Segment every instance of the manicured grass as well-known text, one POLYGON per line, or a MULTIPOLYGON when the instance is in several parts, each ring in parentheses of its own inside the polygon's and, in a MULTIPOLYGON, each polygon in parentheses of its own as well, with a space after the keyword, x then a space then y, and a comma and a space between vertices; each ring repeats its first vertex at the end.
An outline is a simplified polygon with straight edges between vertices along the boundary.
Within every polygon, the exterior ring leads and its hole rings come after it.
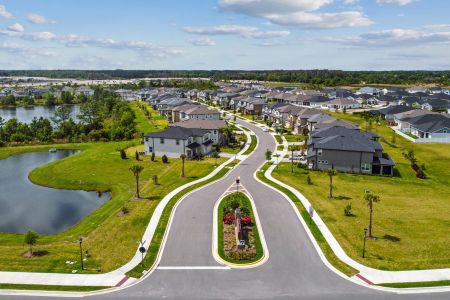
MULTIPOLYGON (((449 232, 450 212, 450 144, 414 144, 397 135, 395 148, 382 140, 385 151, 395 160, 398 177, 385 177, 339 173, 333 180, 335 199, 328 199, 329 178, 325 173, 312 171, 308 173, 296 167, 294 174, 290 173, 290 164, 281 163, 279 169, 274 170, 273 176, 297 189, 308 198, 348 255, 357 261, 370 267, 387 270, 402 270, 440 268, 450 268, 450 237, 449 232), (374 204, 373 225, 375 240, 367 240, 365 260, 361 258, 363 229, 368 226, 369 212, 363 198, 364 190, 371 190, 381 196, 381 202, 374 204), (425 162, 428 179, 418 179, 407 160, 401 155, 402 149, 413 149, 420 164, 425 162), (344 216, 344 206, 352 204, 353 217, 344 216), (312 180, 312 185, 305 184, 308 174, 312 180)), ((383 125, 374 125, 373 131, 378 133, 384 139, 390 141, 392 134, 392 130, 383 125)), ((357 122, 366 127, 359 117, 353 115, 333 114, 344 119, 357 122)))
POLYGON ((274 183, 265 177, 264 173, 270 165, 266 163, 261 170, 257 172, 257 178, 273 187, 282 192, 293 201, 311 232, 322 251, 330 264, 331 264, 337 269, 349 277, 354 275, 359 272, 338 259, 325 239, 316 224, 312 220, 308 212, 297 197, 291 192, 285 188, 278 185, 274 183))
POLYGON ((282 151, 284 148, 284 146, 282 145, 278 145, 277 147, 277 151, 282 151))
POLYGON ((248 155, 252 153, 255 149, 257 144, 257 139, 256 135, 251 135, 250 138, 251 136, 251 141, 249 147, 243 154, 244 155, 248 155))
POLYGON ((280 135, 274 135, 275 138, 278 144, 282 144, 283 142, 283 141, 280 135))
MULTIPOLYGON (((30 179, 37 184, 57 188, 102 191, 111 191, 113 197, 87 217, 65 232, 41 237, 34 249, 42 251, 48 251, 46 255, 29 259, 21 255, 28 250, 23 247, 23 235, 17 234, 0 233, 0 271, 56 272, 69 273, 74 269, 79 269, 79 264, 67 265, 65 261, 79 261, 78 237, 84 237, 83 248, 89 250, 90 258, 85 262, 86 273, 108 272, 121 266, 130 260, 136 249, 136 240, 140 239, 159 201, 168 193, 179 186, 207 175, 214 169, 215 159, 206 159, 202 161, 186 161, 185 166, 187 178, 181 178, 181 159, 170 159, 170 164, 163 164, 159 157, 155 163, 144 157, 142 161, 135 161, 134 155, 125 160, 121 159, 117 149, 133 146, 137 142, 111 142, 107 143, 91 143, 0 148, 0 159, 16 153, 36 151, 46 151, 50 148, 81 149, 81 153, 63 159, 40 167, 31 172, 30 179), (144 170, 141 174, 141 195, 146 198, 142 200, 133 200, 135 189, 135 180, 128 167, 136 164, 143 166, 144 170), (120 217, 119 213, 125 205, 129 210, 129 214, 120 217), (153 186, 152 175, 158 175, 159 185, 153 186)), ((224 157, 218 162, 224 162, 224 157)))
POLYGON ((143 272, 153 266, 157 257, 164 235, 166 231, 168 222, 174 206, 181 198, 189 192, 207 184, 217 180, 223 177, 226 173, 230 171, 230 167, 234 166, 236 161, 239 162, 236 160, 227 165, 214 176, 207 180, 189 187, 185 189, 173 197, 168 203, 164 209, 152 239, 150 246, 145 255, 143 263, 144 267, 140 264, 133 269, 127 273, 128 276, 136 278, 140 278, 143 274, 143 272))
POLYGON ((221 258, 228 262, 236 264, 246 264, 255 262, 261 259, 264 253, 260 239, 258 228, 256 224, 254 215, 251 203, 247 196, 242 193, 234 193, 228 195, 221 199, 218 208, 218 220, 217 218, 218 226, 218 253, 221 258), (252 219, 254 224, 252 228, 256 252, 255 256, 250 259, 234 259, 226 256, 224 249, 224 235, 223 228, 224 230, 223 221, 223 210, 227 202, 230 202, 234 200, 238 200, 242 207, 244 207, 249 210, 252 219))
POLYGON ((304 137, 301 135, 289 134, 285 134, 284 137, 286 138, 287 142, 300 142, 304 140, 304 137))
POLYGON ((395 288, 406 288, 427 287, 433 287, 446 286, 450 286, 450 280, 445 280, 443 281, 420 282, 415 282, 395 283, 389 283, 378 284, 376 285, 380 286, 395 288))
POLYGON ((79 292, 83 292, 96 291, 106 289, 111 287, 84 286, 70 286, 48 285, 39 285, 17 284, 0 284, 0 289, 17 290, 29 290, 52 291, 64 291, 79 292))

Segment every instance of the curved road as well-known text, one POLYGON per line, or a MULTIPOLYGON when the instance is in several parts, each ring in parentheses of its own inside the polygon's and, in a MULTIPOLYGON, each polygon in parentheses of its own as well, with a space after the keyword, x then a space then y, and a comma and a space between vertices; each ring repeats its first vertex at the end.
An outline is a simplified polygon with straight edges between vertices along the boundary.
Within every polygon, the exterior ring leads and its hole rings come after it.
POLYGON ((257 150, 225 178, 190 195, 181 202, 177 208, 162 256, 159 267, 222 267, 213 259, 212 248, 213 209, 216 201, 234 182, 237 176, 241 176, 241 182, 254 199, 270 254, 268 261, 260 267, 249 269, 194 269, 190 268, 178 269, 157 269, 144 280, 134 286, 111 293, 89 297, 108 299, 132 299, 136 298, 157 299, 330 299, 442 299, 450 299, 450 294, 444 293, 405 295, 376 291, 353 283, 339 276, 326 267, 319 257, 291 205, 281 194, 261 184, 254 179, 253 173, 265 162, 265 149, 275 150, 275 142, 271 136, 255 126, 246 123, 257 135, 260 141, 257 150))

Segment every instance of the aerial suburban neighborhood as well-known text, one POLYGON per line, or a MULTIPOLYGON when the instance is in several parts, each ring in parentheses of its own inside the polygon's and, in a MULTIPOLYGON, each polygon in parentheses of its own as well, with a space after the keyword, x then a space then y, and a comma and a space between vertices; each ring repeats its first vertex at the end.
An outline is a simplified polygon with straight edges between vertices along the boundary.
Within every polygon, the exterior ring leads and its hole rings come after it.
POLYGON ((354 1, 258 0, 154 1, 111 1, 107 4, 94 1, 35 2, 0 0, 0 299, 57 298, 138 299, 450 299, 450 81, 449 48, 450 25, 444 23, 450 5, 436 0, 358 0, 354 1))

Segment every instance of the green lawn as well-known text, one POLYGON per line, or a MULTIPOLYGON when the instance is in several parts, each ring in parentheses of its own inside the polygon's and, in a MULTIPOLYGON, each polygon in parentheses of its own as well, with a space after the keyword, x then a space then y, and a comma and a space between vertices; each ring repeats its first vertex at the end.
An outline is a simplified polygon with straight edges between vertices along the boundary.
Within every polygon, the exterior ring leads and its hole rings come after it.
MULTIPOLYGON (((308 198, 348 255, 359 262, 371 267, 388 270, 401 270, 439 268, 450 268, 450 237, 449 233, 450 221, 450 145, 440 144, 415 144, 397 136, 395 147, 382 142, 386 152, 394 159, 399 176, 391 178, 365 175, 339 174, 333 179, 335 199, 328 199, 329 178, 325 173, 313 171, 309 172, 296 168, 294 174, 290 173, 290 164, 284 163, 274 171, 273 176, 299 190, 308 198), (363 230, 368 224, 368 210, 362 198, 367 189, 381 195, 381 202, 374 205, 374 233, 377 239, 367 241, 366 258, 361 259, 363 230), (417 179, 407 160, 401 154, 403 148, 407 150, 413 149, 420 164, 425 162, 428 179, 417 179), (351 202, 354 217, 345 217, 343 211, 344 207, 351 202), (311 177, 313 185, 306 184, 307 175, 311 177)), ((392 130, 383 125, 375 125, 372 131, 376 132, 387 140, 391 140, 392 130)), ((345 119, 361 123, 360 118, 352 115, 334 114, 345 119)))
POLYGON ((391 283, 378 284, 376 285, 380 286, 395 288, 406 288, 427 287, 433 287, 446 286, 450 286, 450 280, 444 280, 446 281, 441 281, 421 282, 415 282, 395 283, 391 283))
POLYGON ((151 106, 144 102, 138 102, 134 101, 129 103, 131 107, 135 113, 136 117, 137 128, 138 132, 146 134, 151 132, 160 131, 168 127, 168 120, 164 117, 159 115, 157 111, 154 110, 151 106), (142 106, 150 112, 151 116, 150 120, 145 116, 138 104, 142 106))
POLYGON ((282 144, 283 142, 283 141, 280 135, 274 135, 275 138, 278 144, 282 144))
POLYGON ((302 135, 290 134, 285 134, 284 137, 286 138, 287 142, 299 142, 304 140, 304 137, 302 135))
POLYGON ((234 193, 226 196, 222 199, 218 207, 218 217, 217 221, 218 223, 218 253, 222 259, 229 262, 237 264, 246 264, 258 261, 264 254, 259 234, 258 228, 256 224, 254 215, 251 203, 249 199, 245 194, 241 193, 234 193), (240 207, 244 207, 248 210, 253 221, 254 245, 256 249, 256 253, 254 257, 250 259, 244 259, 240 260, 231 258, 226 256, 224 251, 224 247, 223 218, 223 210, 227 203, 231 203, 233 200, 237 200, 240 204, 240 207))
MULTIPOLYGON (((128 147, 136 144, 136 142, 111 142, 109 143, 93 143, 18 147, 0 148, 0 159, 13 154, 34 151, 46 151, 51 148, 81 149, 82 153, 39 167, 31 172, 30 178, 33 182, 46 186, 58 188, 106 191, 112 191, 112 199, 70 229, 62 233, 41 237, 35 250, 48 251, 46 255, 29 259, 21 255, 28 250, 23 247, 23 235, 0 233, 0 271, 70 272, 80 266, 64 264, 67 260, 79 261, 77 240, 81 236, 85 237, 84 248, 89 250, 90 256, 85 265, 87 273, 109 272, 124 264, 134 255, 136 248, 136 240, 140 239, 149 221, 156 206, 163 197, 178 186, 205 176, 214 170, 215 159, 207 159, 200 161, 186 161, 186 178, 181 178, 181 160, 171 158, 169 164, 163 164, 159 158, 153 163, 147 156, 141 161, 135 161, 134 155, 123 161, 117 149, 128 147), (134 177, 128 169, 133 164, 139 164, 145 168, 141 175, 141 195, 147 199, 137 201, 133 200, 135 185, 134 177), (129 208, 130 212, 127 216, 119 216, 120 209, 125 206, 129 208), (153 186, 152 175, 158 175, 159 185, 153 186)), ((218 162, 224 162, 223 158, 218 162)))
POLYGON ((251 137, 251 141, 249 147, 243 154, 244 155, 248 155, 252 153, 256 147, 257 143, 257 137, 254 135, 249 136, 251 137))

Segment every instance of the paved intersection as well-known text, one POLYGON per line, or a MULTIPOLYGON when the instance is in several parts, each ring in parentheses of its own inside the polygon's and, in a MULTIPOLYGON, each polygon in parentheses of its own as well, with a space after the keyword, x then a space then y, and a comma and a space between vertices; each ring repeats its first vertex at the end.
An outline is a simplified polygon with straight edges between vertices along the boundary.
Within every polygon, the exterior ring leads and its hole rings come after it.
MULTIPOLYGON (((191 194, 178 205, 160 263, 160 267, 144 280, 128 288, 102 295, 92 296, 93 299, 135 299, 139 298, 154 299, 336 299, 450 299, 450 293, 403 295, 378 291, 354 284, 334 273, 323 264, 289 202, 279 193, 261 184, 253 178, 253 174, 265 160, 264 152, 267 148, 275 150, 275 143, 272 137, 256 126, 245 124, 259 136, 259 145, 255 153, 232 171, 229 175, 218 182, 191 194), (269 260, 263 265, 257 268, 241 270, 233 269, 223 269, 214 259, 212 253, 213 208, 216 201, 233 183, 237 176, 241 176, 241 181, 255 201, 270 254, 269 260)), ((16 299, 27 297, 10 297, 16 299)))

